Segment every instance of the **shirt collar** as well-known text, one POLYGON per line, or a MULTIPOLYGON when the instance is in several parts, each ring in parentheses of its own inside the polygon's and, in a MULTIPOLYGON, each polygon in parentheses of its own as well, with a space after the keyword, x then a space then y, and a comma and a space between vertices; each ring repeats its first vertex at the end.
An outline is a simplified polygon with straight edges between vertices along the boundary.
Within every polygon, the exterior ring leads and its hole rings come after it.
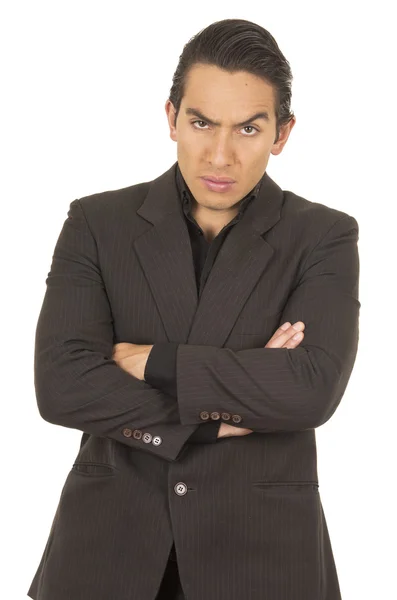
MULTIPOLYGON (((176 181, 177 187, 182 205, 184 209, 185 214, 190 213, 192 202, 192 195, 183 177, 178 163, 177 162, 176 175, 176 181)), ((265 173, 260 180, 252 190, 240 201, 238 215, 241 216, 253 199, 257 197, 261 187, 265 173)))

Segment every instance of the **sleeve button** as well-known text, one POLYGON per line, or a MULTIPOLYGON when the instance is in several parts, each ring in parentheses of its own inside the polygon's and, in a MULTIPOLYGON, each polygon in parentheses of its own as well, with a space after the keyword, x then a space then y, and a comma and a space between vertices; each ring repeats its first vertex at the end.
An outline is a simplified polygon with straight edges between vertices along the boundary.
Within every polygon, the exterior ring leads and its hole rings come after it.
POLYGON ((233 422, 238 423, 240 423, 242 421, 242 417, 239 415, 232 415, 232 418, 233 422))

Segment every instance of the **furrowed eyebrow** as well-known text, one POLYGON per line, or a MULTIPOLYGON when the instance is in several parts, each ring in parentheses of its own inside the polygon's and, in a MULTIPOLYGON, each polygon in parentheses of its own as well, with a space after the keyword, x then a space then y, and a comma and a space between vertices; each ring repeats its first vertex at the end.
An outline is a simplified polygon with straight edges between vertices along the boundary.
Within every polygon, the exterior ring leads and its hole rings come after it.
MULTIPOLYGON (((212 125, 219 126, 222 124, 217 121, 213 121, 205 116, 202 112, 197 109, 193 108, 186 108, 185 113, 186 115, 190 115, 195 116, 204 121, 212 125)), ((234 126, 241 127, 245 126, 249 124, 253 121, 259 119, 263 119, 269 122, 270 120, 268 112, 264 111, 255 114, 248 119, 242 122, 234 124, 234 126)))

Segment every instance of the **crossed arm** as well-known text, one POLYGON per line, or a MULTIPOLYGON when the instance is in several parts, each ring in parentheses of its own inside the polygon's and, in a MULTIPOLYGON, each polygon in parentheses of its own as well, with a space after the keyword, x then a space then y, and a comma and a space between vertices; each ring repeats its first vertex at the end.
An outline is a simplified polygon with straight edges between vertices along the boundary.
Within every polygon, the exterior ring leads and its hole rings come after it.
POLYGON ((89 227, 80 200, 71 202, 67 218, 56 243, 44 298, 36 329, 34 365, 34 382, 40 415, 47 421, 103 437, 109 437, 129 446, 150 452, 170 461, 176 460, 186 441, 202 422, 199 415, 202 410, 236 412, 244 417, 240 426, 263 432, 306 429, 320 426, 333 414, 345 390, 355 359, 358 340, 358 225, 353 217, 347 216, 335 222, 307 257, 303 276, 288 300, 280 321, 305 322, 305 343, 292 350, 285 348, 256 348, 235 352, 227 348, 179 344, 177 355, 178 401, 127 373, 112 358, 114 342, 111 310, 100 271, 96 243, 89 227), (132 428, 155 431, 164 440, 160 446, 145 444, 124 434, 132 428))
MULTIPOLYGON (((114 345, 112 358, 122 368, 131 375, 138 379, 147 381, 152 386, 163 391, 176 399, 177 395, 176 380, 176 370, 178 343, 158 343, 154 345, 140 345, 128 343, 119 343, 114 345)), ((200 425, 187 441, 195 443, 214 443, 219 438, 225 437, 246 435, 254 431, 250 429, 233 426, 228 423, 216 421, 211 421, 200 425)), ((304 336, 304 323, 298 322, 293 325, 287 322, 278 328, 265 347, 270 348, 285 348, 292 349, 298 347, 304 336)))

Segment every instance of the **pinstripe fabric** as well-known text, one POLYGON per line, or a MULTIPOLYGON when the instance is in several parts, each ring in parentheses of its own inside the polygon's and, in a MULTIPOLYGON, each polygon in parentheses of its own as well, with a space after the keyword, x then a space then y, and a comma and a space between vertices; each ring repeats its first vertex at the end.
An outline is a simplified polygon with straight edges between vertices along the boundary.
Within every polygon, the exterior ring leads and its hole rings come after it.
MULTIPOLYGON (((263 176, 258 183, 239 203, 238 214, 226 224, 211 242, 206 239, 203 231, 192 214, 193 198, 177 164, 176 173, 176 185, 184 213, 189 234, 192 256, 196 279, 197 291, 199 298, 220 248, 230 230, 241 218, 248 205, 258 195, 263 176)), ((168 394, 176 397, 176 360, 178 344, 173 342, 163 342, 154 345, 149 355, 145 369, 144 378, 146 382, 168 394)), ((216 420, 204 422, 189 438, 187 443, 217 443, 217 438, 221 422, 216 420)))
MULTIPOLYGON (((219 250, 231 228, 240 220, 247 207, 257 195, 262 184, 263 176, 256 186, 240 201, 238 213, 218 234, 211 242, 207 241, 200 226, 199 226, 192 213, 193 198, 177 164, 175 181, 185 217, 191 245, 193 262, 195 271, 197 290, 199 298, 219 250)), ((176 360, 178 344, 173 342, 156 343, 152 349, 145 368, 145 380, 151 385, 177 398, 176 385, 176 360)), ((184 598, 183 592, 179 578, 179 573, 176 563, 175 546, 173 545, 162 583, 156 600, 170 600, 174 598, 184 598)), ((186 443, 218 443, 217 438, 221 423, 219 420, 211 420, 202 424, 188 439, 186 443)))
POLYGON ((184 596, 189 600, 340 600, 339 584, 319 489, 315 429, 332 417, 345 391, 355 360, 358 341, 358 224, 352 216, 280 189, 266 173, 259 193, 223 243, 199 300, 189 238, 175 186, 175 165, 155 180, 73 201, 56 245, 35 337, 35 390, 40 414, 49 422, 83 431, 81 444, 65 481, 48 540, 27 595, 37 600, 155 600, 174 539, 184 596), (113 344, 124 340, 140 344, 177 341, 177 400, 128 375, 111 360, 113 344), (203 411, 226 411, 240 416, 242 426, 255 430, 249 436, 221 439, 215 444, 188 445, 185 441, 202 422, 203 411), (280 323, 301 320, 306 324, 304 343, 294 350, 262 348, 280 323), (159 446, 130 434, 138 429, 162 438, 159 446))

